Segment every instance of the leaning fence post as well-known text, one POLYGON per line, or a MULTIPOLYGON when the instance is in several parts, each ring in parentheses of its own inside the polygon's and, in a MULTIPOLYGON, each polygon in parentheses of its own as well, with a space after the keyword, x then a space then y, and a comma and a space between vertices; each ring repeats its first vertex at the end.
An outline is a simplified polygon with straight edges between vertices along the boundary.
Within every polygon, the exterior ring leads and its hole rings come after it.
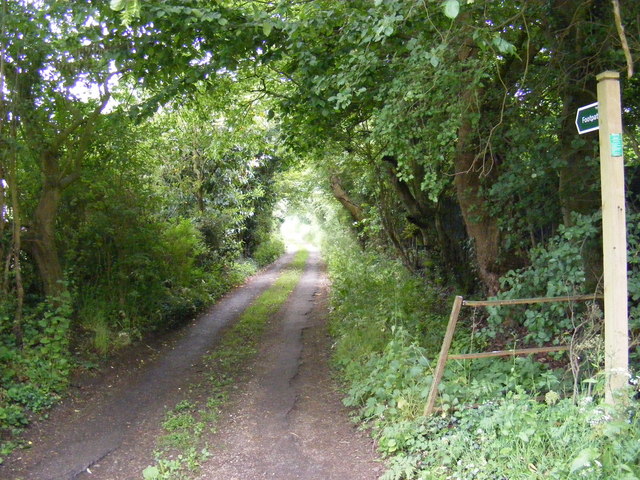
POLYGON ((442 378, 456 326, 457 322, 463 302, 463 296, 456 296, 454 301, 447 328, 444 338, 434 374, 432 383, 424 411, 424 416, 429 416, 433 412, 439 384, 442 378))

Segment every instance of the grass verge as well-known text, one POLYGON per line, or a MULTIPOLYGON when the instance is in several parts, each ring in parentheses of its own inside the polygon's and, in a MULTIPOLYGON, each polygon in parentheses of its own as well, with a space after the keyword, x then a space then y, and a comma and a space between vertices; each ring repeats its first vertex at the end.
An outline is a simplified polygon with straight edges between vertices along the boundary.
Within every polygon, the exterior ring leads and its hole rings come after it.
MULTIPOLYGON (((583 372, 595 372, 580 382, 575 400, 573 379, 564 375, 571 367, 554 368, 556 362, 530 357, 448 362, 438 397, 438 413, 427 418, 422 416, 446 324, 446 310, 451 304, 446 290, 439 291, 429 280, 412 278, 400 264, 373 252, 359 250, 352 238, 334 232, 325 250, 331 281, 331 330, 334 337, 334 360, 347 387, 344 404, 353 408, 355 418, 370 430, 389 468, 380 480, 640 480, 640 403, 635 397, 637 386, 620 400, 618 409, 603 404, 604 384, 599 373, 605 355, 598 352, 600 342, 589 338, 580 352, 583 372)), ((490 346, 473 312, 459 322, 451 353, 464 353, 487 350, 490 346)), ((491 326, 498 336, 508 334, 507 321, 491 326)), ((629 382, 636 386, 639 378, 633 376, 629 382)), ((549 323, 541 322, 540 333, 549 323)), ((529 326, 529 332, 534 332, 536 326, 529 326)))
POLYGON ((177 480, 188 479, 199 470, 201 464, 211 456, 206 434, 215 432, 221 408, 227 401, 231 384, 235 383, 245 370, 248 362, 258 352, 258 345, 270 318, 278 312, 297 284, 304 269, 309 253, 303 250, 297 253, 291 263, 269 289, 262 294, 252 305, 248 307, 236 323, 225 332, 221 341, 213 353, 205 357, 206 367, 203 376, 203 383, 191 386, 188 399, 183 400, 167 413, 162 426, 165 432, 157 441, 156 462, 144 469, 142 475, 145 480, 177 480), (198 394, 204 390, 205 395, 198 394))

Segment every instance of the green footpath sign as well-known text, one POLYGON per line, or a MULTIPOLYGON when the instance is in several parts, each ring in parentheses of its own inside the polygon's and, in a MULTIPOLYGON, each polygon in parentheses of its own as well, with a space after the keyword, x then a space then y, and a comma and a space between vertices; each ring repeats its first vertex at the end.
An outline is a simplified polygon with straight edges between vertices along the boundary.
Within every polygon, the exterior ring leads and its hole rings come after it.
POLYGON ((599 129, 599 123, 598 104, 597 102, 578 108, 575 123, 579 134, 582 134, 597 130, 599 129))

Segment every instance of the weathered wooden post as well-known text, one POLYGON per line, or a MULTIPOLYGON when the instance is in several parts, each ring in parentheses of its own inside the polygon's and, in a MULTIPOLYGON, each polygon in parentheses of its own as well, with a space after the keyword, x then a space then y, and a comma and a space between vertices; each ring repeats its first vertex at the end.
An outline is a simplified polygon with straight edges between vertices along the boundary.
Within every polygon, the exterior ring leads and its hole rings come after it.
POLYGON ((627 249, 626 238, 625 195, 621 108, 621 98, 618 72, 606 71, 597 76, 597 87, 600 155, 602 205, 604 281, 605 348, 605 399, 607 403, 615 403, 616 399, 615 393, 628 385, 629 374, 628 365, 627 249))
POLYGON ((433 378, 432 384, 430 389, 424 411, 424 416, 430 416, 434 409, 436 398, 438 394, 438 388, 443 376, 449 352, 455 331, 458 319, 463 303, 463 296, 456 296, 453 305, 444 339, 441 348, 433 378))

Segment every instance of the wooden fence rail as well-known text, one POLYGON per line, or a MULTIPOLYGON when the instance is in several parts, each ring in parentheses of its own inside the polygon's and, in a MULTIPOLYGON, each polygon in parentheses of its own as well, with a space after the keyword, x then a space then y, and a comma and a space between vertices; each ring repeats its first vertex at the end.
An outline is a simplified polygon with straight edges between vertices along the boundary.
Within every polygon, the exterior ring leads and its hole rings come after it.
POLYGON ((592 301, 598 298, 602 298, 602 295, 582 295, 568 296, 550 297, 536 298, 514 299, 492 300, 475 301, 469 300, 463 300, 463 306, 480 307, 492 306, 515 305, 529 304, 550 303, 578 301, 592 301))
POLYGON ((462 296, 455 296, 448 324, 441 348, 424 412, 425 417, 431 415, 434 409, 439 385, 443 376, 447 360, 452 359, 472 359, 509 356, 554 352, 568 350, 569 346, 558 346, 518 349, 499 351, 449 355, 449 350, 452 342, 460 312, 463 306, 478 307, 548 303, 559 302, 584 301, 591 301, 603 297, 600 295, 577 295, 571 296, 520 299, 488 300, 478 301, 464 300, 462 296))
POLYGON ((486 352, 462 354, 449 354, 447 357, 448 360, 478 359, 482 358, 497 357, 512 356, 555 352, 568 350, 569 346, 554 346, 550 347, 530 348, 486 352))

